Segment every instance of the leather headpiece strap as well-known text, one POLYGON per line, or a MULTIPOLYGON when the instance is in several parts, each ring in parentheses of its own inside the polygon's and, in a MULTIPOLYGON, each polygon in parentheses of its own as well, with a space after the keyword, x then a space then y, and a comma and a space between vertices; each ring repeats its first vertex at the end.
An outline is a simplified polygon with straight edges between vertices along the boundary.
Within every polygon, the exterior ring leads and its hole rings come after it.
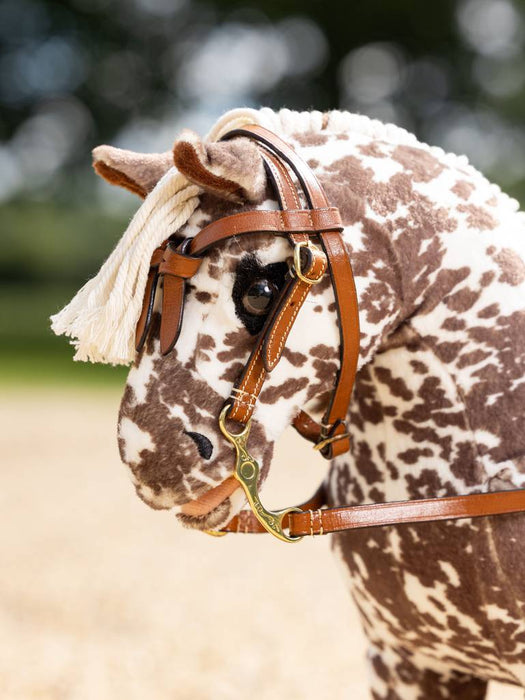
POLYGON ((340 337, 340 362, 331 397, 320 425, 301 410, 292 423, 299 433, 312 442, 325 458, 331 459, 349 450, 350 438, 345 424, 356 372, 359 349, 359 323, 357 299, 350 260, 341 235, 343 227, 338 209, 331 207, 319 182, 311 170, 289 145, 262 126, 252 125, 226 133, 224 140, 242 136, 252 139, 259 146, 269 179, 274 187, 281 211, 249 211, 222 218, 206 226, 193 238, 186 239, 178 245, 168 240, 153 252, 142 311, 137 325, 136 350, 143 348, 150 326, 159 279, 163 280, 160 337, 161 353, 166 354, 172 350, 180 333, 183 315, 186 283, 199 269, 205 252, 211 247, 232 237, 260 232, 287 237, 294 249, 294 263, 277 301, 268 316, 247 362, 237 379, 221 416, 221 430, 237 449, 236 475, 245 490, 253 512, 244 511, 237 516, 220 532, 271 532, 281 539, 293 541, 307 534, 323 534, 349 529, 410 522, 419 522, 525 511, 525 490, 510 491, 325 509, 326 495, 322 486, 310 501, 299 507, 275 513, 264 509, 257 496, 258 465, 247 452, 246 445, 251 418, 266 376, 279 362, 291 329, 312 287, 329 273, 335 297, 340 337), (225 415, 246 427, 242 434, 228 433, 223 423, 225 415), (247 476, 241 473, 243 467, 249 467, 247 476), (300 192, 296 186, 292 173, 300 185, 300 192), (283 528, 289 528, 289 537, 283 533, 283 528))
POLYGON ((328 460, 349 450, 350 444, 345 422, 355 377, 359 347, 359 321, 356 295, 351 264, 341 234, 343 227, 338 209, 330 206, 320 184, 306 164, 289 145, 262 127, 254 125, 229 132, 223 139, 245 136, 252 139, 259 145, 269 178, 274 185, 281 211, 250 211, 222 218, 208 225, 193 238, 185 240, 176 247, 168 241, 155 251, 152 257, 142 312, 137 327, 136 344, 138 350, 143 346, 151 319, 158 279, 162 276, 163 282, 160 339, 161 352, 166 355, 174 346, 180 332, 183 314, 186 282, 198 271, 204 254, 210 247, 234 236, 263 232, 287 237, 294 248, 294 266, 258 338, 246 365, 233 387, 228 417, 244 425, 250 420, 267 373, 271 372, 279 361, 296 318, 313 285, 319 282, 328 268, 335 293, 340 333, 340 368, 334 384, 332 395, 321 425, 301 411, 293 424, 306 439, 315 443, 317 448, 328 460), (307 208, 302 207, 299 194, 285 163, 289 166, 301 185, 307 208), (343 312, 340 301, 346 305, 343 312))

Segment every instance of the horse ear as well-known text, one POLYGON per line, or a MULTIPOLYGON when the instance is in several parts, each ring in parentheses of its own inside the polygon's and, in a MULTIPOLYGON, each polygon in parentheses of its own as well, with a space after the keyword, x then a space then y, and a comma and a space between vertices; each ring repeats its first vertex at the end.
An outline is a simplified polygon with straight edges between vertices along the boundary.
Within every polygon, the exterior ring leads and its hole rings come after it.
POLYGON ((263 200, 266 190, 266 178, 263 161, 258 149, 252 141, 242 137, 226 141, 203 143, 197 134, 185 129, 173 146, 173 160, 176 167, 187 179, 220 197, 237 202, 259 202, 263 200))
POLYGON ((123 187, 143 198, 152 190, 160 179, 173 165, 172 155, 170 151, 154 154, 142 154, 105 145, 93 149, 93 166, 97 174, 112 184, 123 187))

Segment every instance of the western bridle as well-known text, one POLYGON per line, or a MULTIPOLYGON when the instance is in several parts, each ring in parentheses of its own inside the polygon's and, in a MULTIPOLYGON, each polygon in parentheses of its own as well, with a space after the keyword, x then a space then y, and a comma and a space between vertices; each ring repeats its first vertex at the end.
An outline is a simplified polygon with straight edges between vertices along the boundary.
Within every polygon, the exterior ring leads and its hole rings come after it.
POLYGON ((221 530, 210 534, 221 535, 230 532, 269 532, 284 541, 296 541, 306 536, 374 526, 465 518, 525 511, 525 489, 396 502, 326 508, 326 495, 322 485, 311 500, 298 507, 269 512, 261 503, 258 493, 259 466, 247 448, 252 415, 266 376, 279 362, 297 315, 311 290, 328 271, 335 296, 340 338, 339 365, 330 399, 320 425, 301 410, 292 424, 328 460, 350 450, 350 438, 345 424, 355 377, 360 342, 357 298, 350 259, 342 238, 343 225, 338 209, 330 205, 319 182, 309 167, 290 146, 273 133, 256 124, 229 131, 222 140, 243 136, 253 140, 260 150, 268 177, 276 192, 280 210, 253 210, 224 217, 209 224, 193 237, 178 243, 168 238, 152 255, 142 310, 136 330, 136 349, 142 350, 150 328, 158 282, 162 278, 160 349, 164 356, 174 347, 181 329, 186 285, 202 264, 203 256, 212 246, 236 236, 264 232, 287 237, 293 248, 293 263, 284 285, 257 338, 249 358, 219 416, 220 430, 236 451, 235 476, 244 490, 252 510, 239 513, 221 530), (229 419, 243 426, 241 432, 232 433, 226 425, 229 419))

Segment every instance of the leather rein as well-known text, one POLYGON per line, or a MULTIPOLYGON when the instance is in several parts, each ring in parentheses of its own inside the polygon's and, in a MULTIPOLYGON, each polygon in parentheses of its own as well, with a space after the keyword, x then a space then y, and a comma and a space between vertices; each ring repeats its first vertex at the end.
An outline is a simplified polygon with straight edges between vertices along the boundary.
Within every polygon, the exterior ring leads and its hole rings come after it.
POLYGON ((169 353, 176 343, 182 324, 186 283, 196 274, 209 248, 234 236, 263 232, 286 237, 293 248, 293 264, 278 298, 266 319, 246 364, 236 381, 219 417, 220 430, 236 451, 235 476, 243 489, 252 511, 242 511, 220 531, 207 531, 215 536, 230 532, 269 532, 284 541, 296 541, 307 535, 319 535, 346 530, 378 526, 475 517, 525 511, 525 489, 396 502, 325 508, 327 498, 323 485, 307 503, 280 511, 268 511, 261 502, 258 493, 259 466, 247 448, 252 416, 266 377, 278 364, 297 315, 313 287, 329 274, 335 296, 340 338, 339 365, 330 399, 320 425, 301 410, 292 424, 328 460, 350 450, 349 434, 345 423, 355 379, 360 342, 358 306, 350 258, 342 237, 343 226, 338 209, 331 207, 319 182, 309 167, 290 146, 270 131, 256 124, 229 131, 222 140, 241 136, 249 138, 259 147, 267 173, 276 193, 280 210, 255 210, 224 217, 207 225, 196 236, 177 243, 168 239, 152 255, 142 310, 137 326, 136 347, 138 351, 144 346, 151 323, 158 281, 162 278, 160 348, 163 355, 169 353), (228 419, 243 427, 240 433, 230 432, 227 423, 228 419))

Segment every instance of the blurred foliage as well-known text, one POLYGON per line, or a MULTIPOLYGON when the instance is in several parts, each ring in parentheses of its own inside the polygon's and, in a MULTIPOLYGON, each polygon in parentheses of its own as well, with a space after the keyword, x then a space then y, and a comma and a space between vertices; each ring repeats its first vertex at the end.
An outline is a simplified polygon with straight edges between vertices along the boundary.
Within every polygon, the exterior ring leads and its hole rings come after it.
MULTIPOLYGON (((404 0, 370 0, 366 3, 306 0, 300 4, 287 0, 0 0, 0 124, 1 278, 0 377, 5 377, 10 366, 32 376, 69 369, 64 357, 70 352, 64 340, 52 338, 46 320, 98 267, 124 229, 137 200, 97 182, 90 168, 90 149, 103 141, 138 150, 165 150, 184 125, 203 133, 221 113, 234 106, 263 104, 298 109, 347 109, 396 123, 416 133, 421 139, 470 156, 471 161, 511 194, 525 201, 525 0, 443 0, 433 4, 404 0), (24 353, 42 361, 24 363, 24 353)), ((121 373, 101 370, 100 377, 121 377, 121 373)))
POLYGON ((0 277, 4 283, 16 284, 22 279, 25 285, 69 284, 72 289, 81 281, 86 281, 100 265, 109 246, 116 242, 127 223, 126 217, 97 212, 94 208, 78 207, 73 208, 51 202, 17 201, 2 208, 2 246, 0 250, 0 277))

